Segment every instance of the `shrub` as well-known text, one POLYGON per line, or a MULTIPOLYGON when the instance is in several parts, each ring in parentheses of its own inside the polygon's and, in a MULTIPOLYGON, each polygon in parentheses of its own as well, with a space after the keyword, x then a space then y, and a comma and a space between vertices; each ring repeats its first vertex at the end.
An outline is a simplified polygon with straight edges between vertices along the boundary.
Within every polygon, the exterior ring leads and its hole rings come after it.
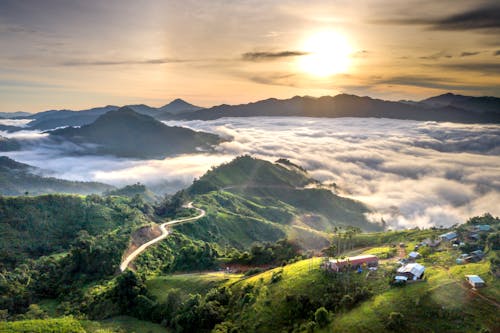
POLYGON ((329 315, 328 311, 323 307, 321 307, 317 309, 314 315, 315 319, 316 324, 317 323, 319 327, 324 327, 328 325, 329 321, 329 315))

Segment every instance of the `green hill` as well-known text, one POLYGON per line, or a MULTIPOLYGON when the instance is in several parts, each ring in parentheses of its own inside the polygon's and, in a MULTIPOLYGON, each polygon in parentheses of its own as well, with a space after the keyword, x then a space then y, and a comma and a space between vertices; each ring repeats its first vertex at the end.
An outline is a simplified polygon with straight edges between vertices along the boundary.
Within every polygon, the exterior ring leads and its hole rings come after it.
POLYGON ((235 189, 270 188, 284 188, 289 189, 298 187, 302 187, 310 183, 317 182, 312 179, 304 172, 297 167, 292 167, 288 168, 280 164, 274 164, 270 162, 253 158, 247 155, 236 158, 227 164, 223 164, 205 173, 200 179, 196 180, 187 191, 192 194, 203 194, 215 190, 235 189))
POLYGON ((145 185, 138 183, 131 185, 127 185, 122 188, 105 192, 104 194, 110 196, 122 196, 131 198, 138 197, 150 203, 154 203, 158 199, 155 194, 148 189, 145 185))
POLYGON ((77 128, 69 127, 50 132, 52 138, 67 140, 83 145, 86 149, 86 153, 103 154, 110 154, 122 157, 149 158, 161 158, 170 155, 206 150, 219 143, 221 139, 216 135, 202 132, 198 132, 185 128, 168 126, 147 115, 140 114, 127 107, 123 107, 115 111, 110 111, 99 117, 94 123, 77 128))
POLYGON ((177 227, 178 230, 192 237, 236 247, 242 249, 257 241, 276 241, 284 237, 297 241, 303 248, 319 250, 327 244, 328 232, 337 227, 357 227, 366 231, 381 230, 380 226, 367 221, 365 215, 370 210, 360 202, 338 196, 327 189, 320 188, 318 182, 310 177, 305 170, 289 162, 272 163, 247 156, 241 156, 228 163, 210 170, 185 191, 199 205, 207 210, 207 216, 194 224, 188 224, 177 227))
POLYGON ((56 193, 84 194, 99 193, 113 189, 113 186, 96 182, 84 182, 63 180, 51 177, 45 177, 35 174, 36 168, 29 166, 29 165, 17 162, 5 156, 0 156, 0 195, 22 195, 26 193, 33 195, 56 193))

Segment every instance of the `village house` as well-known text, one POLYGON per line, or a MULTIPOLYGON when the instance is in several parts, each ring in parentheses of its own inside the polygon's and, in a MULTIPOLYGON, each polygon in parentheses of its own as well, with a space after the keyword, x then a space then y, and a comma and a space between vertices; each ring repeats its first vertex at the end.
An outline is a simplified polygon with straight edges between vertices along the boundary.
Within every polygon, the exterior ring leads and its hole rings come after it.
POLYGON ((458 236, 458 234, 456 232, 452 231, 441 235, 439 235, 439 238, 443 241, 447 241, 449 242, 455 240, 458 236))
POLYGON ((491 230, 491 226, 489 225, 477 225, 475 227, 474 225, 474 229, 477 231, 482 232, 489 232, 491 230))
POLYGON ((485 286, 485 282, 477 275, 467 275, 465 276, 468 283, 474 288, 479 288, 485 286))
POLYGON ((456 259, 456 263, 458 264, 473 263, 478 262, 482 260, 484 256, 484 252, 481 250, 475 250, 477 251, 473 251, 469 254, 464 254, 460 255, 460 257, 456 259))
POLYGON ((410 261, 414 261, 421 256, 420 255, 418 252, 414 251, 413 251, 408 254, 408 258, 410 261))
POLYGON ((374 267, 378 266, 378 257, 374 255, 361 255, 359 256, 350 257, 342 259, 335 259, 331 258, 323 263, 323 268, 330 271, 338 272, 344 269, 350 268, 351 269, 356 269, 365 266, 370 267, 374 267))
POLYGON ((425 271, 425 267, 423 265, 416 263, 411 263, 397 269, 397 273, 395 279, 396 281, 417 280, 422 279, 423 276, 425 271))

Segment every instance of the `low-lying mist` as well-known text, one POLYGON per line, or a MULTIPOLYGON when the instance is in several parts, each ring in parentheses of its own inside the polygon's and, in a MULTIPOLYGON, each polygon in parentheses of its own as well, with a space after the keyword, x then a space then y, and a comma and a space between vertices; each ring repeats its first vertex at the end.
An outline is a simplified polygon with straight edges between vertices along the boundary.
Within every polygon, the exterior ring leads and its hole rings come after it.
POLYGON ((111 156, 72 156, 67 153, 78 148, 70 145, 55 145, 43 134, 25 131, 11 134, 0 132, 0 136, 13 137, 26 142, 26 149, 20 152, 3 153, 14 159, 43 169, 45 174, 66 179, 99 181, 119 186, 141 181, 156 190, 171 193, 190 184, 194 178, 200 176, 211 167, 230 160, 237 155, 248 154, 270 160, 287 158, 309 170, 314 178, 338 185, 339 194, 357 199, 372 207, 375 212, 369 217, 375 221, 383 219, 393 227, 427 227, 435 225, 447 226, 465 221, 468 217, 488 212, 500 216, 500 125, 472 125, 365 118, 334 118, 254 118, 225 118, 212 121, 171 121, 167 123, 215 133, 232 140, 220 145, 214 154, 203 153, 178 156, 161 160, 136 160, 116 158, 111 156))

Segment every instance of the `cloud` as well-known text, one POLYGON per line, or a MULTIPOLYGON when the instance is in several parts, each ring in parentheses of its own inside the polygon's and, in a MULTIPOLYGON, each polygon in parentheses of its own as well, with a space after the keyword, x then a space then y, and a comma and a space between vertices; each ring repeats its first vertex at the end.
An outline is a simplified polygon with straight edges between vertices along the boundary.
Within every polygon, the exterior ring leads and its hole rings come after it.
POLYGON ((273 73, 262 73, 250 75, 246 78, 254 82, 262 84, 275 85, 294 87, 296 86, 296 79, 295 81, 296 76, 295 74, 273 73))
POLYGON ((464 63, 448 64, 444 64, 438 65, 443 68, 464 71, 470 71, 479 72, 487 74, 500 74, 500 63, 482 62, 476 62, 472 63, 464 63))
POLYGON ((198 130, 213 132, 231 140, 218 146, 215 153, 206 153, 183 155, 161 160, 142 160, 121 159, 110 156, 68 156, 67 152, 76 148, 69 145, 62 146, 51 143, 38 133, 38 145, 32 145, 20 152, 8 152, 12 158, 44 169, 45 174, 75 180, 89 180, 105 182, 119 186, 140 181, 157 190, 172 192, 186 186, 213 166, 228 161, 241 154, 249 154, 272 161, 282 157, 287 158, 309 170, 312 176, 326 183, 337 183, 341 194, 362 201, 371 207, 373 211, 369 218, 379 221, 382 217, 395 228, 414 227, 429 227, 435 225, 450 225, 463 222, 469 217, 489 212, 495 215, 500 215, 500 138, 500 125, 486 125, 459 124, 364 118, 340 118, 336 119, 257 117, 253 118, 224 118, 211 121, 168 121, 168 125, 179 125, 198 130))
POLYGON ((4 119, 0 118, 0 125, 11 126, 22 127, 26 127, 27 124, 33 120, 31 119, 4 119))
POLYGON ((424 76, 416 75, 408 75, 404 76, 397 76, 385 78, 375 79, 372 83, 377 85, 382 84, 387 84, 408 86, 412 86, 430 88, 446 90, 469 90, 476 91, 484 87, 475 85, 466 85, 461 82, 458 82, 452 79, 441 77, 424 76))
POLYGON ((495 125, 470 125, 378 119, 356 119, 352 118, 326 119, 304 118, 227 118, 212 121, 168 122, 172 124, 188 126, 194 129, 215 132, 235 139, 221 145, 218 151, 235 156, 246 153, 270 160, 285 157, 307 168, 313 176, 325 182, 334 182, 340 187, 341 193, 369 204, 374 210, 377 221, 382 217, 394 227, 428 227, 434 225, 450 225, 463 222, 469 217, 489 211, 495 215, 500 215, 500 209, 493 203, 500 198, 500 127, 495 125))
POLYGON ((80 66, 105 66, 128 65, 135 65, 150 64, 152 65, 157 64, 180 63, 187 62, 191 60, 179 59, 160 58, 158 59, 134 60, 122 60, 118 61, 112 60, 88 61, 80 60, 76 60, 66 61, 59 64, 65 66, 75 67, 80 66))
POLYGON ((479 54, 482 52, 462 52, 460 55, 460 57, 465 57, 474 56, 479 54))
POLYGON ((281 51, 277 52, 249 52, 242 54, 242 59, 246 61, 265 61, 276 60, 282 58, 287 58, 292 57, 303 56, 308 54, 307 52, 297 51, 281 51))
POLYGON ((438 60, 442 58, 452 58, 453 56, 446 53, 447 52, 441 51, 427 56, 423 56, 419 57, 419 59, 430 60, 438 60))
POLYGON ((438 18, 400 18, 377 20, 372 21, 373 23, 386 24, 411 25, 419 25, 426 26, 431 30, 454 31, 479 30, 490 31, 500 29, 500 6, 498 5, 493 4, 467 10, 459 13, 438 18))

